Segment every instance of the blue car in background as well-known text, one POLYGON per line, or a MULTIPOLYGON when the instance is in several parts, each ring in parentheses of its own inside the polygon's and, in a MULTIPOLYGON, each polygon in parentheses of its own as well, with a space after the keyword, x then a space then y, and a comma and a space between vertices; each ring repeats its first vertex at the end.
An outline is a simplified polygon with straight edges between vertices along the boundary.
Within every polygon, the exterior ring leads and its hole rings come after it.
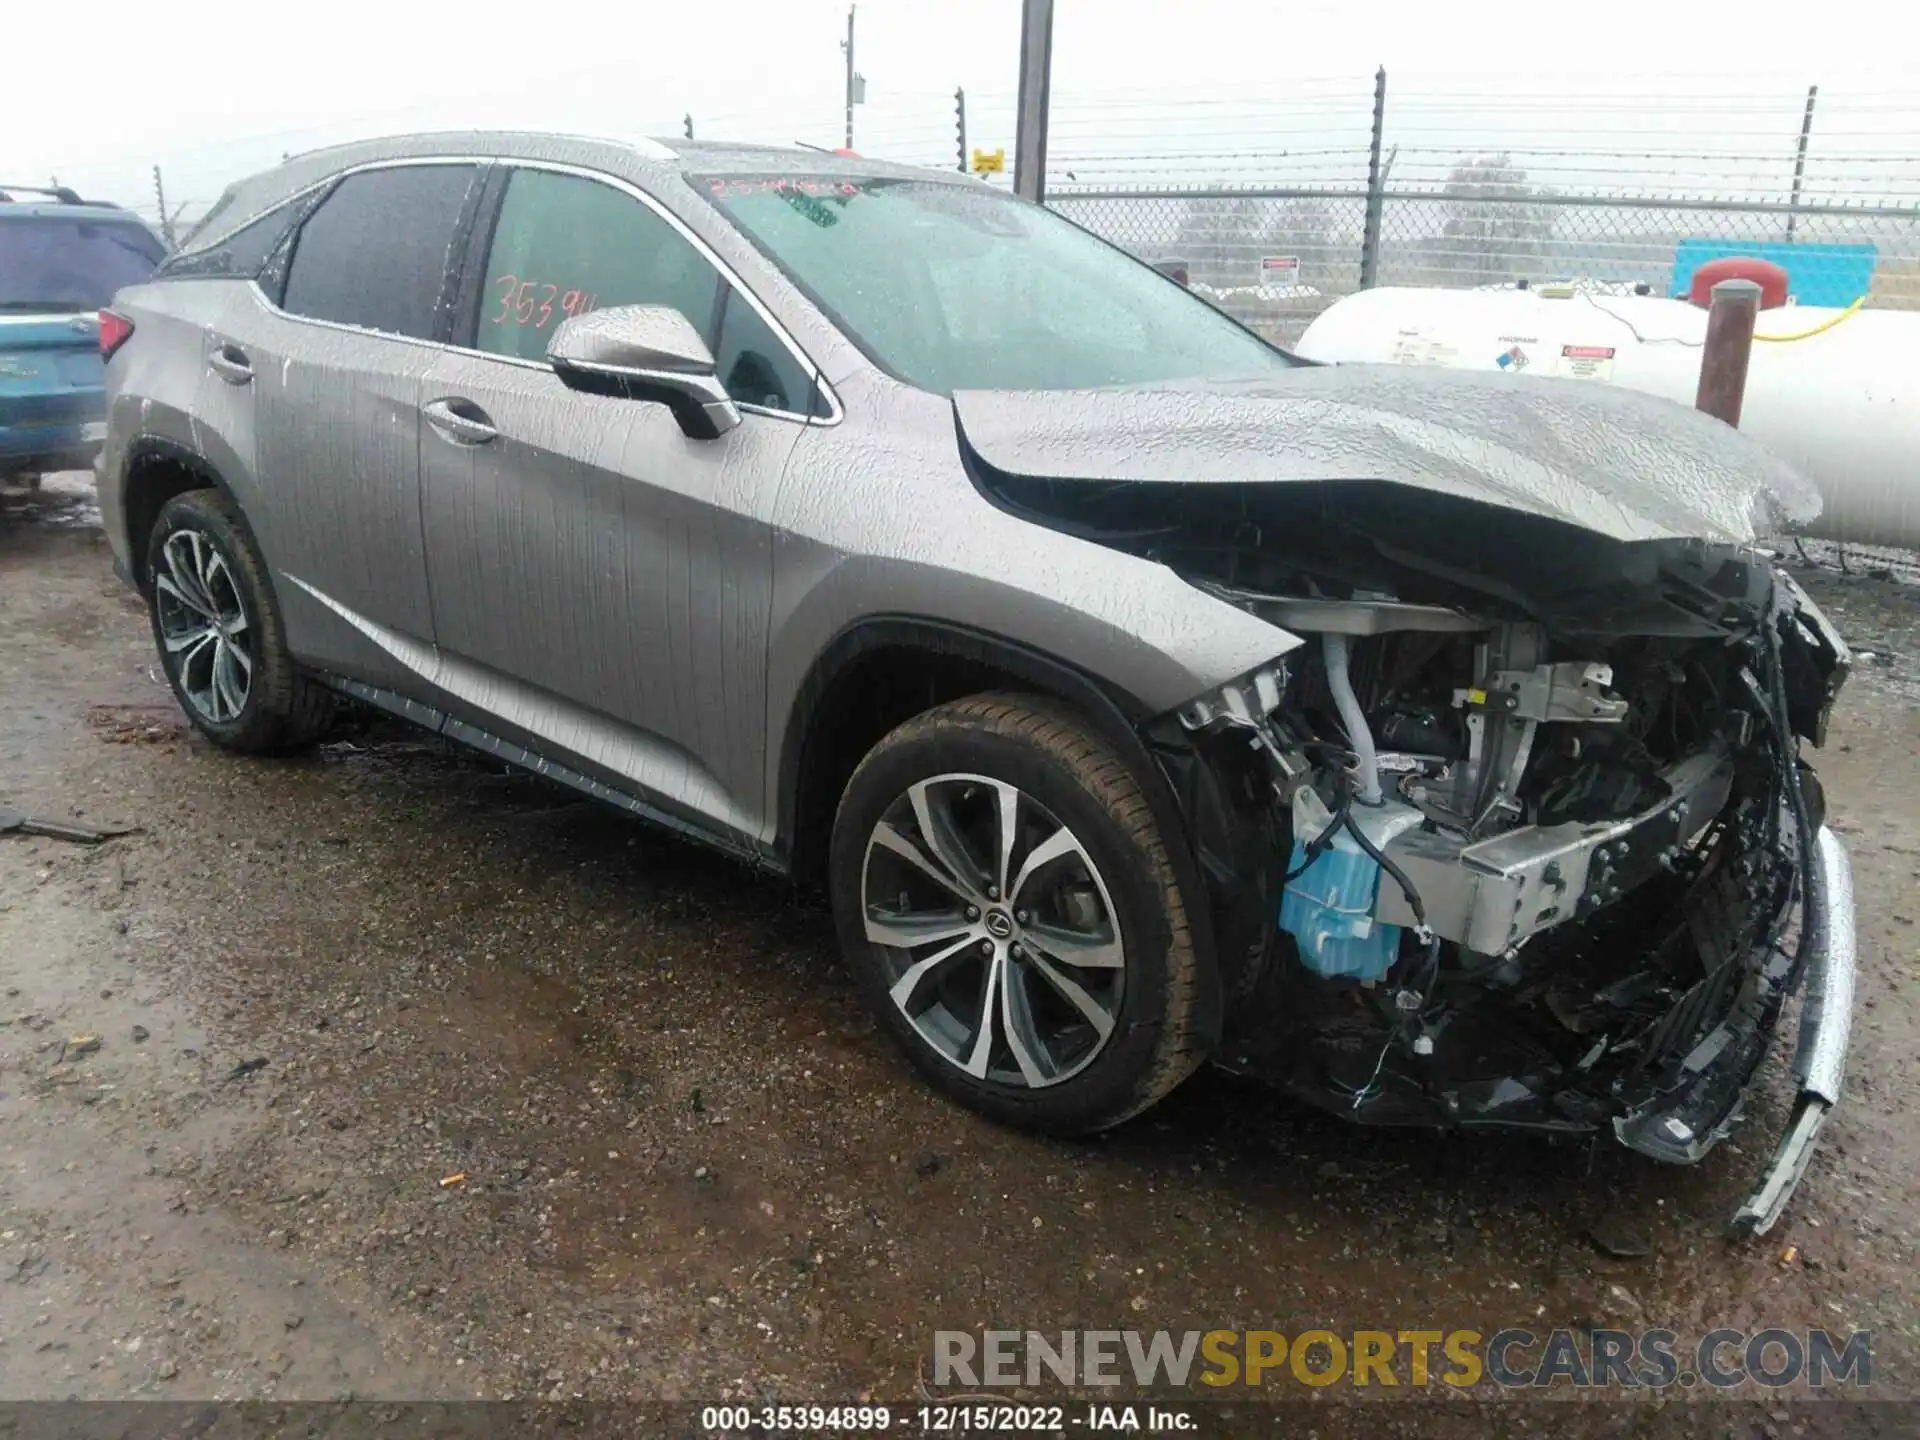
POLYGON ((104 402, 98 314, 119 288, 148 279, 166 251, 162 241, 139 219, 118 206, 81 200, 72 190, 0 185, 0 483, 31 483, 42 472, 90 467, 104 433, 104 402))

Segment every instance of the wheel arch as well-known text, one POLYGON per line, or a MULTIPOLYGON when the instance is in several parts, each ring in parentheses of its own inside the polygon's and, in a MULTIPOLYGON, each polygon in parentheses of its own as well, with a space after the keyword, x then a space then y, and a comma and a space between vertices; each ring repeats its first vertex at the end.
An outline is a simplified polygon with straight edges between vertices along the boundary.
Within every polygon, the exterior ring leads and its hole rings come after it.
POLYGON ((192 448, 161 436, 142 434, 130 442, 122 472, 122 508, 127 545, 128 568, 137 587, 145 594, 152 580, 147 571, 147 543, 162 508, 177 495, 205 487, 219 491, 245 522, 245 511, 228 481, 214 464, 192 448))
POLYGON ((1201 963, 1200 1029, 1210 1041, 1218 1037, 1222 1012, 1221 987, 1204 884, 1179 803, 1165 773, 1143 738, 1142 729, 1152 717, 1142 702, 1060 659, 1004 637, 939 620, 904 615, 867 618, 841 631, 814 660, 784 721, 779 766, 777 852, 795 881, 812 891, 825 888, 828 841, 841 794, 855 767, 880 739, 911 716, 967 695, 1003 690, 1043 694, 1072 705, 1118 750, 1138 776, 1176 867, 1201 963))

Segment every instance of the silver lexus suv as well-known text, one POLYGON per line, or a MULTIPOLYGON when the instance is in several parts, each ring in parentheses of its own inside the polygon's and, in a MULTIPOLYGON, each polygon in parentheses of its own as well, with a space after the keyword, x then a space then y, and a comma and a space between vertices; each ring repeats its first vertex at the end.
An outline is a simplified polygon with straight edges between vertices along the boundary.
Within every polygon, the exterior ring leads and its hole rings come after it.
POLYGON ((118 563, 148 601, 157 648, 186 715, 217 746, 272 755, 314 742, 344 698, 393 713, 824 891, 873 1011, 930 1080, 986 1114, 1064 1134, 1108 1127, 1156 1102, 1209 1056, 1358 1121, 1609 1134, 1661 1160, 1694 1161, 1731 1129, 1788 996, 1803 991, 1799 1109, 1743 1225, 1771 1223, 1840 1088, 1853 970, 1849 869, 1800 741, 1818 744, 1850 656, 1818 611, 1753 543, 1757 525, 1807 510, 1805 482, 1716 420, 1599 384, 1456 372, 1309 367, 1071 222, 963 177, 790 149, 470 133, 393 139, 303 156, 236 186, 153 281, 122 291, 102 321, 111 409, 98 486, 118 563))

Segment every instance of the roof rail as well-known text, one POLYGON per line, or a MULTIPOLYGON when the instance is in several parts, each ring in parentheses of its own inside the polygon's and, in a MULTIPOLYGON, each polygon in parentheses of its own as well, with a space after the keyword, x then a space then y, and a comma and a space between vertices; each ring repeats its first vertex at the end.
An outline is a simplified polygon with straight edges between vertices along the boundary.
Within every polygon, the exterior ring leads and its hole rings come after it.
POLYGON ((93 203, 85 200, 75 191, 68 187, 58 185, 49 187, 0 183, 0 196, 10 200, 12 197, 10 192, 19 191, 49 196, 59 203, 75 205, 93 203))

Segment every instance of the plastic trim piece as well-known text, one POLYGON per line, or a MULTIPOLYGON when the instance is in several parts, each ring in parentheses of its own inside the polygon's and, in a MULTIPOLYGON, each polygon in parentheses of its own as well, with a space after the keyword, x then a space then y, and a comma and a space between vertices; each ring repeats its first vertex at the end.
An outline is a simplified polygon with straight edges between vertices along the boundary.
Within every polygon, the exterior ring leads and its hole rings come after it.
POLYGON ((1822 888, 1824 904, 1814 907, 1822 920, 1807 970, 1794 1068, 1801 1087, 1791 1119, 1762 1181, 1735 1212, 1728 1229, 1736 1236, 1763 1236, 1780 1218, 1810 1164, 1821 1130, 1842 1095, 1857 969, 1857 949, 1851 865, 1846 847, 1837 835, 1823 826, 1815 838, 1816 869, 1808 884, 1822 888))

